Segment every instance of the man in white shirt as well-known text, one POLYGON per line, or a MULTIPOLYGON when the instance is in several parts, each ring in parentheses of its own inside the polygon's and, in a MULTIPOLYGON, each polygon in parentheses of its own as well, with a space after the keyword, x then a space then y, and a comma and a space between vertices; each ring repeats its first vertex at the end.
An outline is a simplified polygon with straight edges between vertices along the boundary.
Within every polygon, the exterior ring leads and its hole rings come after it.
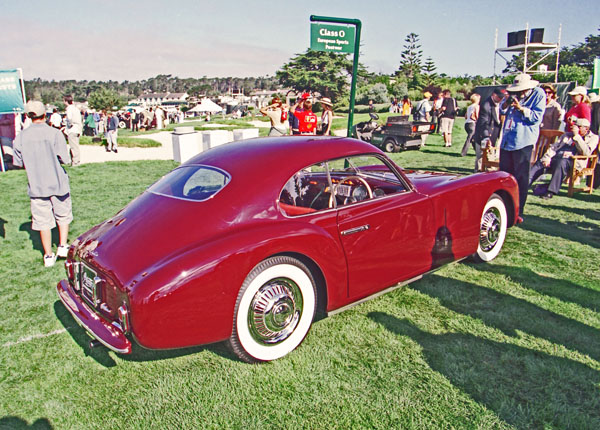
POLYGON ((64 97, 64 101, 66 105, 66 118, 67 122, 66 129, 66 134, 72 157, 72 166, 78 166, 80 163, 80 152, 79 141, 83 128, 81 113, 77 107, 73 103, 73 97, 69 95, 64 97))
POLYGON ((53 111, 52 115, 50 117, 50 125, 55 128, 60 129, 62 125, 62 118, 60 114, 58 113, 58 109, 54 108, 53 111))

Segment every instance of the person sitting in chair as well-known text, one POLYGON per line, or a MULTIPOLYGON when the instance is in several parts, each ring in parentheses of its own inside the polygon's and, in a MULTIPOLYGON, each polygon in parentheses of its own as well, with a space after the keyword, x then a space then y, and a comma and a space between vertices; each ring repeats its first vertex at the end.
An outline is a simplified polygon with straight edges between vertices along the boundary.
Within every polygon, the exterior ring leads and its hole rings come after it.
POLYGON ((565 176, 570 172, 573 162, 572 155, 590 155, 597 148, 599 137, 590 131, 590 122, 584 118, 579 118, 573 124, 571 132, 567 132, 561 136, 561 138, 551 145, 543 156, 531 167, 529 185, 531 187, 535 180, 544 173, 551 173, 552 177, 546 193, 540 198, 549 199, 559 192, 562 183, 565 176))

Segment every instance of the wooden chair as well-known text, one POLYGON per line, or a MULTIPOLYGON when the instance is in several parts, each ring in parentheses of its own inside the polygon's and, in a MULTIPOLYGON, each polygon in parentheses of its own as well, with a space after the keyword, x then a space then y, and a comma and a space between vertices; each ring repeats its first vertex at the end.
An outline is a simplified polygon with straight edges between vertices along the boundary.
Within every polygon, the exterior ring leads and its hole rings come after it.
POLYGON ((547 130, 541 130, 537 141, 532 152, 531 161, 531 165, 535 164, 545 153, 548 149, 556 140, 558 138, 563 135, 563 131, 546 129, 547 130))
POLYGON ((499 148, 493 146, 487 147, 487 146, 482 148, 481 171, 485 172, 486 171, 493 171, 499 169, 499 148))
POLYGON ((569 188, 568 189, 568 196, 572 198, 574 191, 580 191, 592 194, 593 190, 594 178, 596 165, 598 161, 599 151, 598 146, 591 155, 579 155, 573 156, 573 164, 568 179, 569 188), (581 169, 577 169, 576 165, 578 160, 586 160, 586 165, 581 169), (585 185, 582 187, 575 188, 580 180, 582 184, 585 180, 585 185))

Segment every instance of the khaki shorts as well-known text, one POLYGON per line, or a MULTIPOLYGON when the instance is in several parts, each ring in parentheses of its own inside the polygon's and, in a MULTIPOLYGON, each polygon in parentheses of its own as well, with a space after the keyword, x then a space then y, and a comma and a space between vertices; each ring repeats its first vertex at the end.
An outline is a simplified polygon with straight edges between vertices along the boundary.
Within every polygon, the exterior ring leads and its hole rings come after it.
POLYGON ((60 225, 68 225, 73 220, 71 199, 69 194, 62 196, 54 196, 43 198, 30 198, 32 218, 32 230, 40 231, 53 229, 57 223, 60 225))
POLYGON ((454 120, 454 119, 442 117, 440 120, 440 133, 451 134, 452 132, 454 120))

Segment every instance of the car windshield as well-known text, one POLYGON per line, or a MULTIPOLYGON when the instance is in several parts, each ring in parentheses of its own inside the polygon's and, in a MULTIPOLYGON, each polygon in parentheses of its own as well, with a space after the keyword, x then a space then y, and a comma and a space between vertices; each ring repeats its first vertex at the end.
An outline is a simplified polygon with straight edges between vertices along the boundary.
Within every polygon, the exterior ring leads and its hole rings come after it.
POLYGON ((150 192, 161 195, 195 201, 202 201, 211 197, 227 185, 230 180, 230 175, 220 169, 213 167, 201 165, 191 165, 177 168, 166 175, 149 188, 150 192))

